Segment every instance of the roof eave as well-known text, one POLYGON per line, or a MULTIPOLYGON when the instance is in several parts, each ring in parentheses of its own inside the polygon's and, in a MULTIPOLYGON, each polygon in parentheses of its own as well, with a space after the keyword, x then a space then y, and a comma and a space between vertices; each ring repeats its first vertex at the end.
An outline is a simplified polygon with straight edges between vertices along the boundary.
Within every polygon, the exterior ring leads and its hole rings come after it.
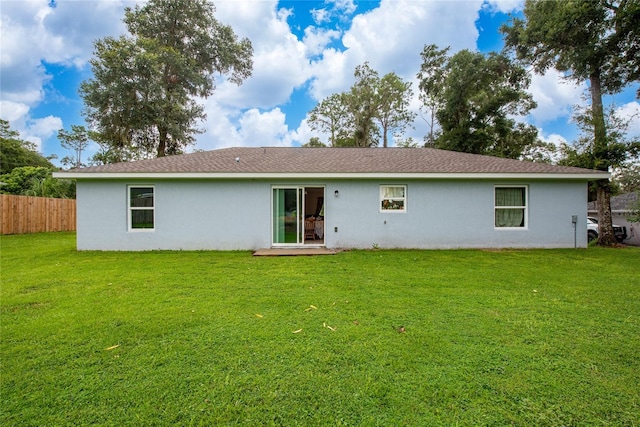
POLYGON ((54 178, 83 180, 84 179, 186 179, 310 179, 457 179, 463 180, 474 179, 554 180, 581 180, 588 181, 595 180, 608 179, 612 176, 607 172, 579 173, 451 173, 315 173, 270 173, 228 172, 215 173, 209 172, 179 172, 175 173, 169 172, 87 172, 62 171, 53 173, 54 178))

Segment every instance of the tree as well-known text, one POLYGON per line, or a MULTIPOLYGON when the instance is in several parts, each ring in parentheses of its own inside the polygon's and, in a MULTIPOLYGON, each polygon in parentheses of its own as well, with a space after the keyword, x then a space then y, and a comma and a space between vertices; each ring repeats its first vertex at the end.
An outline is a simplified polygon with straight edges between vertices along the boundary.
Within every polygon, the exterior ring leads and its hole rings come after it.
POLYGON ((327 146, 323 143, 321 141, 318 137, 311 137, 309 141, 309 142, 306 143, 302 145, 302 147, 309 148, 318 148, 325 147, 327 146))
POLYGON ((428 119, 424 119, 429 127, 429 132, 425 137, 425 146, 435 146, 436 141, 440 134, 436 128, 436 112, 443 108, 444 93, 446 73, 446 67, 448 60, 447 54, 450 48, 438 49, 437 45, 431 45, 426 45, 421 53, 422 62, 420 70, 417 75, 419 83, 419 98, 421 102, 421 110, 424 110, 428 115, 428 119))
POLYGON ((355 82, 348 93, 343 98, 349 112, 352 118, 354 127, 353 136, 354 142, 356 147, 366 147, 377 146, 378 129, 375 125, 374 120, 378 115, 378 102, 377 89, 379 80, 378 73, 369 66, 368 61, 361 65, 357 66, 354 72, 355 82))
MULTIPOLYGON (((592 164, 595 169, 607 171, 616 163, 617 150, 609 144, 613 141, 608 138, 603 105, 603 95, 617 92, 630 83, 639 79, 638 68, 640 61, 638 57, 638 20, 640 16, 640 8, 636 0, 594 0, 590 1, 574 0, 560 1, 526 0, 524 11, 525 19, 513 19, 510 25, 503 26, 501 30, 505 35, 505 50, 515 52, 518 59, 532 66, 536 72, 543 73, 552 67, 563 73, 569 79, 576 82, 588 81, 591 98, 590 121, 593 133, 593 143, 591 147, 592 164)), ((611 189, 609 180, 599 180, 596 184, 599 214, 599 245, 608 246, 616 243, 612 227, 610 201, 611 189)))
POLYGON ((63 198, 75 198, 76 192, 76 186, 75 181, 71 180, 53 178, 50 174, 42 178, 32 178, 29 182, 29 188, 22 193, 23 195, 40 197, 63 198))
POLYGON ((368 63, 356 67, 354 72, 355 82, 348 92, 333 94, 320 102, 310 111, 308 121, 312 130, 322 131, 330 134, 330 146, 335 147, 343 147, 348 146, 365 147, 378 146, 378 138, 382 133, 384 147, 388 147, 388 136, 391 132, 396 138, 414 121, 415 114, 408 110, 409 104, 412 97, 411 83, 405 83, 394 73, 389 73, 380 78, 377 72, 370 67, 368 63))
POLYGON ((71 180, 57 179, 53 178, 51 174, 55 168, 44 167, 40 166, 24 166, 15 168, 9 173, 0 175, 0 181, 5 184, 0 188, 0 193, 43 197, 66 198, 75 198, 75 182, 71 180))
POLYGON ((419 146, 418 142, 416 141, 411 137, 407 138, 409 139, 404 140, 400 140, 396 141, 396 146, 400 148, 418 148, 419 146))
POLYGON ((15 168, 9 173, 0 175, 0 181, 5 184, 0 188, 2 192, 6 194, 25 195, 28 190, 32 187, 34 181, 45 179, 51 174, 52 169, 40 166, 24 166, 15 168))
MULTIPOLYGON (((629 120, 623 119, 617 116, 614 105, 605 110, 605 124, 607 131, 607 136, 608 157, 611 170, 614 176, 619 175, 623 168, 632 167, 634 158, 640 151, 640 141, 627 137, 629 124, 629 120)), ((595 142, 593 137, 594 127, 590 107, 574 106, 575 112, 572 119, 578 126, 581 131, 579 138, 571 144, 562 144, 560 148, 561 157, 558 163, 591 169, 596 169, 599 161, 594 154, 595 148, 595 142)), ((616 191, 620 182, 614 179, 608 186, 613 195, 616 191)), ((597 197, 597 182, 595 188, 590 188, 590 199, 593 193, 597 197)))
POLYGON ((72 125, 71 127, 71 131, 67 131, 61 128, 58 132, 58 138, 62 147, 73 151, 75 156, 65 156, 61 161, 63 165, 75 168, 83 167, 82 158, 82 152, 87 148, 89 141, 88 132, 84 126, 72 125))
POLYGON ((626 162, 614 172, 614 180, 619 184, 621 193, 640 192, 640 161, 636 160, 635 162, 626 162))
POLYGON ((38 153, 34 143, 20 139, 17 131, 11 129, 8 121, 0 119, 0 175, 10 173, 14 168, 26 166, 41 167, 51 169, 55 167, 50 161, 38 153))
POLYGON ((124 21, 130 35, 117 38, 108 37, 95 42, 94 58, 90 60, 94 77, 81 84, 80 91, 86 106, 85 115, 92 128, 97 130, 96 141, 109 148, 102 151, 108 154, 103 160, 122 157, 136 158, 177 154, 194 141, 194 135, 200 131, 195 124, 206 117, 203 106, 196 99, 211 96, 215 89, 214 78, 215 73, 227 74, 229 81, 238 84, 251 75, 253 47, 248 39, 239 40, 230 27, 221 24, 214 17, 215 7, 206 0, 151 0, 143 6, 125 9, 124 21))
POLYGON ((324 132, 329 134, 329 145, 336 148, 338 139, 345 137, 346 134, 350 133, 351 125, 349 113, 347 109, 345 98, 346 94, 333 94, 319 103, 310 111, 308 122, 311 130, 324 132))
POLYGON ((409 105, 413 95, 410 82, 405 82, 398 76, 394 73, 387 73, 378 83, 377 95, 379 104, 378 113, 376 119, 380 126, 381 132, 383 136, 383 147, 388 147, 388 135, 391 131, 395 138, 400 138, 411 124, 417 115, 409 110, 409 105))
POLYGON ((633 222, 640 223, 640 190, 636 192, 636 200, 627 208, 631 211, 627 218, 628 222, 633 222))
POLYGON ((438 137, 432 129, 426 139, 427 143, 443 149, 510 158, 519 158, 532 147, 537 145, 537 131, 533 126, 515 122, 512 116, 524 116, 537 105, 526 91, 530 83, 530 78, 525 69, 512 61, 505 55, 490 53, 486 55, 464 49, 450 57, 446 57, 447 49, 439 50, 434 46, 425 46, 422 53, 423 63, 417 76, 420 81, 420 98, 441 127, 438 137))

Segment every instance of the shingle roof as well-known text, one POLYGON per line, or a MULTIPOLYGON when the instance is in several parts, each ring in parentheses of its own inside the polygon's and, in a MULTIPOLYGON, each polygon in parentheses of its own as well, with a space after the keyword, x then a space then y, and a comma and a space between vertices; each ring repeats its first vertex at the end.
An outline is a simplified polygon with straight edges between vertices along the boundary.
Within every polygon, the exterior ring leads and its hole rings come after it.
POLYGON ((352 174, 364 173, 415 174, 546 174, 587 175, 597 173, 607 173, 593 170, 516 160, 427 148, 298 148, 286 147, 248 148, 244 147, 214 150, 125 163, 95 166, 68 171, 73 175, 96 174, 147 174, 166 173, 237 174, 241 175, 252 174, 352 174))
MULTIPOLYGON (((639 193, 635 193, 627 193, 612 197, 611 197, 610 201, 611 211, 623 211, 632 209, 633 205, 638 201, 639 193)), ((588 203, 588 211, 596 211, 598 207, 596 200, 588 203)))

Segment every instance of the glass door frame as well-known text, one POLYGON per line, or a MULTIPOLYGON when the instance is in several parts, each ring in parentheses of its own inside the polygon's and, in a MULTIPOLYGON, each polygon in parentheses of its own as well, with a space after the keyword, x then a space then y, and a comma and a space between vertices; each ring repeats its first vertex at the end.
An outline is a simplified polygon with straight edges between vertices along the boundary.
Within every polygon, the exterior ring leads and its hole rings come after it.
MULTIPOLYGON (((306 215, 306 188, 322 189, 323 199, 324 204, 326 190, 324 185, 271 185, 271 245, 274 247, 301 247, 305 245, 304 230, 304 222, 306 215), (295 210, 296 214, 295 223, 296 228, 295 233, 296 237, 295 242, 286 242, 286 212, 279 212, 279 207, 275 204, 280 200, 276 194, 277 190, 292 190, 296 192, 296 201, 295 210), (276 235, 277 229, 281 233, 283 239, 278 239, 276 235), (277 240, 284 240, 284 242, 277 242, 277 240), (278 219, 282 217, 281 221, 278 219)), ((282 200, 280 203, 283 207, 286 200, 282 200)), ((317 246, 324 246, 323 242, 317 246)))

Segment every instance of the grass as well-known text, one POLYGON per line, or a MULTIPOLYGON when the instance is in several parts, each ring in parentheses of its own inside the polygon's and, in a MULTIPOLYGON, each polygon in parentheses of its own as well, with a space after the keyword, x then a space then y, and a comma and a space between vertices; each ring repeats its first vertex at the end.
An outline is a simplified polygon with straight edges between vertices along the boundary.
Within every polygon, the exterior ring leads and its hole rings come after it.
POLYGON ((247 252, 75 252, 74 233, 4 236, 1 241, 0 362, 0 425, 84 425, 460 425, 596 425, 640 425, 640 281, 638 248, 613 249, 505 251, 349 251, 334 256, 273 258, 253 257, 247 252))

